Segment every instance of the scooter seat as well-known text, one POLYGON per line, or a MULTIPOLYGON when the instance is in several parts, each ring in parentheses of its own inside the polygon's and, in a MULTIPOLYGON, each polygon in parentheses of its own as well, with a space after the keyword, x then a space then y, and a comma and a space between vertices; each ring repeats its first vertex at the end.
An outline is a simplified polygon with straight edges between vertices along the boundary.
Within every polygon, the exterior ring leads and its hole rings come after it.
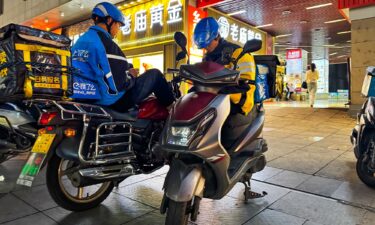
POLYGON ((125 121, 136 121, 137 117, 137 115, 138 111, 132 110, 134 111, 124 112, 119 112, 113 109, 109 108, 104 108, 106 112, 110 114, 113 118, 114 120, 125 121))

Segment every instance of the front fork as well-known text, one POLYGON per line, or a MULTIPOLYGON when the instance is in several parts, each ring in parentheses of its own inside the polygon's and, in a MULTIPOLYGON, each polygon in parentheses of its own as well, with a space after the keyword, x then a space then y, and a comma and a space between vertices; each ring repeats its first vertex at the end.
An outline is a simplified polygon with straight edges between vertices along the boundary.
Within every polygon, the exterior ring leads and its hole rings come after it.
POLYGON ((202 172, 202 165, 198 164, 185 164, 182 160, 174 159, 167 175, 165 181, 163 188, 165 193, 161 204, 160 211, 163 215, 165 213, 168 207, 168 201, 172 200, 176 202, 193 202, 190 211, 192 220, 196 219, 198 212, 200 200, 202 199, 204 190, 205 183, 205 179, 202 172))

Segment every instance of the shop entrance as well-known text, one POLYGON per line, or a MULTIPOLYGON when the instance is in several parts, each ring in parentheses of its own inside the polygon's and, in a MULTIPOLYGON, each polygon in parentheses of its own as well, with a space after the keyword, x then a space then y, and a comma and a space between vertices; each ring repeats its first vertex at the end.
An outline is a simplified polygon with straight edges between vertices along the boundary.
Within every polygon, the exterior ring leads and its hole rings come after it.
POLYGON ((127 58, 129 63, 132 63, 135 69, 139 70, 140 75, 141 74, 145 72, 145 71, 152 68, 159 69, 160 71, 164 71, 164 61, 163 52, 154 52, 152 53, 143 54, 128 56, 127 58))

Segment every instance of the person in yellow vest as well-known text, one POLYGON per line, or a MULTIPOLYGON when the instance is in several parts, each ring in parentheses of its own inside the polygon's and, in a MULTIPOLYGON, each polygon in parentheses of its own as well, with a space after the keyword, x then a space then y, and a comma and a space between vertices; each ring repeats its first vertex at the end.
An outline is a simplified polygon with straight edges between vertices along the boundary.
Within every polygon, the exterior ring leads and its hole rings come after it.
MULTIPOLYGON (((236 70, 240 71, 240 80, 238 88, 242 93, 230 94, 231 104, 231 112, 224 125, 222 131, 222 143, 225 148, 228 149, 240 135, 251 123, 257 114, 256 107, 254 107, 254 93, 256 88, 255 84, 256 68, 254 57, 250 54, 244 54, 238 61, 236 70)), ((194 41, 199 49, 204 49, 207 51, 202 61, 212 61, 224 65, 228 68, 233 69, 233 64, 222 55, 228 55, 233 59, 237 59, 243 49, 239 46, 233 43, 228 42, 219 35, 219 23, 212 17, 207 17, 198 22, 194 30, 194 41)))
MULTIPOLYGON (((194 41, 199 49, 204 49, 207 51, 202 61, 213 61, 226 66, 228 68, 233 68, 233 64, 227 62, 223 57, 223 52, 226 54, 231 53, 231 58, 235 59, 239 56, 243 49, 239 46, 233 43, 231 43, 222 38, 219 33, 219 23, 212 17, 208 17, 199 21, 194 30, 194 41)), ((232 111, 248 115, 253 108, 254 104, 255 81, 256 69, 254 58, 251 54, 244 54, 239 60, 237 64, 238 68, 236 69, 240 71, 240 83, 249 90, 236 94, 231 94, 230 97, 233 104, 232 111)))
POLYGON ((306 72, 306 81, 308 89, 309 95, 310 108, 311 107, 313 107, 315 101, 315 97, 317 90, 317 82, 319 78, 319 73, 316 69, 316 65, 313 63, 312 62, 310 67, 311 69, 306 72))

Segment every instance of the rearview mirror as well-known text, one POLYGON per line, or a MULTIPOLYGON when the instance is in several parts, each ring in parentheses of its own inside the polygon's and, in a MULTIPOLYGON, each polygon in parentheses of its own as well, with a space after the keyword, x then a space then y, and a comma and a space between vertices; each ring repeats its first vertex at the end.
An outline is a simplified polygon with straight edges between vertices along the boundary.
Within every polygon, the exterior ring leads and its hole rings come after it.
POLYGON ((187 52, 186 48, 187 44, 187 39, 183 33, 181 32, 175 32, 174 37, 175 42, 181 47, 184 52, 187 52))
POLYGON ((179 61, 185 58, 186 57, 186 53, 183 51, 179 52, 176 56, 176 61, 179 61))
POLYGON ((248 41, 247 41, 244 46, 243 48, 243 52, 244 54, 258 51, 259 50, 262 48, 262 41, 257 39, 252 39, 248 41))

